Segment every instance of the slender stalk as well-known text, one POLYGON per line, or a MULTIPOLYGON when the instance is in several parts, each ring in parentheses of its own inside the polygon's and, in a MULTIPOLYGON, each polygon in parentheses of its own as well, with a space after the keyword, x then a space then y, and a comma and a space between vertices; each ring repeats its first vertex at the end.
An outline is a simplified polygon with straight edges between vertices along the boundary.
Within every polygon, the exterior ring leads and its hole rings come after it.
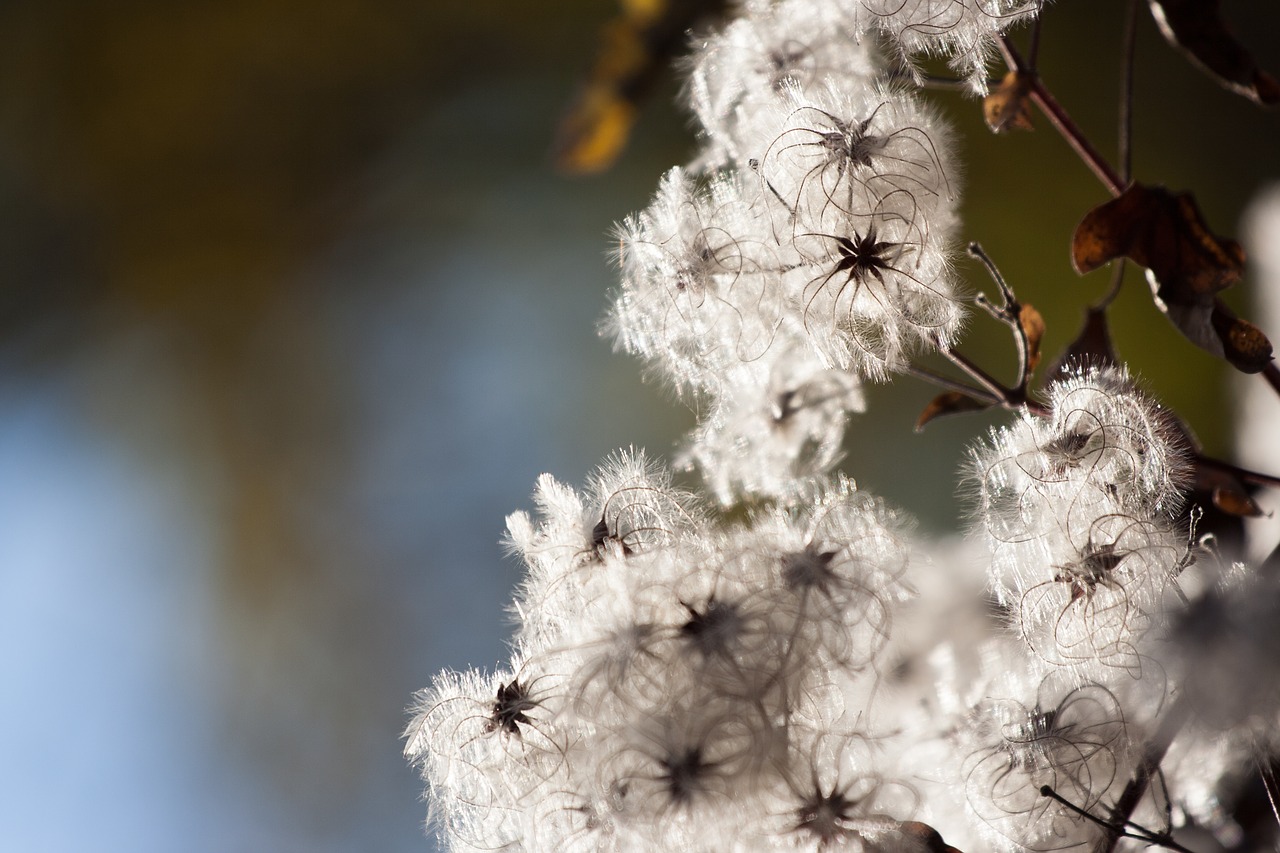
POLYGON ((1006 37, 1001 37, 998 43, 1009 67, 1020 74, 1026 75, 1029 82, 1031 99, 1064 139, 1068 142, 1082 160, 1095 174, 1113 196, 1119 196, 1126 186, 1123 179, 1097 150, 1047 89, 1036 72, 1028 68, 1017 51, 1006 37))
POLYGON ((1196 455, 1195 460, 1196 464, 1231 474, 1245 482, 1273 488, 1280 488, 1280 477, 1257 472, 1239 467, 1234 464, 1202 455, 1196 455))
POLYGON ((1004 408, 1013 409, 1019 408, 1027 404, 1026 395, 1017 389, 1007 389, 975 363, 962 354, 950 349, 944 349, 940 352, 949 360, 976 381, 986 392, 994 397, 1004 408))
MULTIPOLYGON (((1122 53, 1118 127, 1118 145, 1121 179, 1126 186, 1132 179, 1132 136, 1134 73, 1136 50, 1137 15, 1140 0, 1129 0, 1125 21, 1122 53)), ((1118 296, 1123 284, 1126 262, 1126 258, 1120 257, 1113 264, 1112 280, 1109 289, 1093 307, 1098 310, 1106 309, 1118 296)))
POLYGON ((1121 81, 1119 127, 1119 156, 1121 176, 1126 184, 1132 179, 1132 124, 1134 77, 1134 69, 1135 65, 1138 0, 1130 0, 1126 12, 1123 40, 1123 54, 1121 70, 1121 81))
POLYGON ((1262 371, 1263 376, 1276 392, 1280 395, 1280 369, 1275 362, 1271 362, 1262 371))
POLYGON ((963 394, 994 405, 1002 405, 1002 398, 983 388, 976 387, 928 369, 913 365, 909 365, 906 369, 907 373, 921 380, 955 392, 963 394))
POLYGON ((1168 833, 1157 832, 1131 821, 1121 826, 1113 825, 1072 802, 1048 785, 1043 785, 1040 789, 1040 795, 1051 799, 1083 818, 1107 830, 1109 838, 1113 833, 1121 837, 1133 838, 1145 842, 1150 845, 1156 845, 1184 853, 1195 853, 1171 839, 1168 833))
POLYGON ((967 250, 970 255, 980 261, 1000 289, 1003 305, 995 306, 980 293, 976 299, 977 303, 993 317, 1011 328, 1014 334, 1018 356, 1018 377, 1015 389, 1018 395, 1024 399, 1029 382, 1030 346, 1026 333, 1021 321, 1022 306, 994 263, 977 242, 971 242, 967 250))
MULTIPOLYGON (((1191 704, 1185 693, 1178 696, 1162 718, 1156 732, 1144 746, 1142 759, 1132 778, 1113 807, 1107 826, 1107 842, 1100 849, 1100 853, 1111 853, 1124 834, 1123 827, 1131 823, 1131 817, 1147 791, 1173 741, 1190 719, 1192 714, 1191 704)), ((1187 850, 1179 845, 1164 844, 1176 850, 1187 850)))
POLYGON ((1036 104, 1060 133, 1090 168, 1113 196, 1117 196, 1122 193, 1126 184, 1110 165, 1093 146, 1066 112, 1057 102, 1039 79, 1034 78, 1030 94, 1032 101, 1036 104))
POLYGON ((1043 14, 1037 14, 1034 18, 1031 27, 1030 39, 1027 53, 1026 62, 1027 69, 1034 73, 1038 67, 1038 56, 1043 17, 1043 14))

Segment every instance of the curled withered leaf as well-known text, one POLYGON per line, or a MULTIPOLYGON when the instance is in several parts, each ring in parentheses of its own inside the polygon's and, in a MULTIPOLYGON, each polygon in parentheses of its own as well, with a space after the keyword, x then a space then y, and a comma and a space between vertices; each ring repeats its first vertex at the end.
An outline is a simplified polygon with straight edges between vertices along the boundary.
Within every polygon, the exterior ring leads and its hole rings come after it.
POLYGON ((689 29, 705 19, 722 12, 727 5, 726 0, 622 0, 622 13, 604 28, 596 60, 585 82, 559 126, 552 153, 556 168, 568 174, 598 173, 613 164, 625 145, 636 117, 638 107, 675 54, 684 48, 689 29))
POLYGON ((1203 456, 1196 456, 1192 492, 1201 495, 1208 495, 1216 508, 1229 515, 1240 517, 1258 517, 1264 515, 1263 511, 1253 498, 1244 482, 1230 470, 1203 456))
POLYGON ((908 821, 899 824, 899 830, 904 837, 917 843, 925 853, 962 853, 957 849, 947 844, 940 833, 930 825, 916 821, 908 821))
POLYGON ((1272 345, 1264 333, 1251 323, 1236 316, 1217 298, 1190 302, 1171 302, 1163 298, 1159 282, 1148 272, 1148 279, 1153 291, 1153 300, 1188 340, 1214 355, 1223 358, 1243 373, 1259 373, 1272 361, 1272 345))
POLYGON ((1041 351, 1040 347, 1045 331, 1045 323, 1041 314, 1032 305, 1022 302, 1019 313, 1019 323, 1027 341, 1027 373, 1033 372, 1041 361, 1041 351))
POLYGON ((1210 315, 1210 323, 1223 349, 1223 357, 1244 373, 1256 373, 1261 371, 1272 361, 1273 349, 1268 338, 1257 326, 1235 315, 1219 300, 1215 300, 1213 309, 1210 315))
POLYGON ((1262 509, 1252 497, 1245 492, 1232 489, 1220 489, 1212 491, 1212 499, 1215 506, 1220 510, 1230 515, 1242 517, 1259 517, 1264 514, 1262 509))
POLYGON ((1122 255, 1152 270, 1175 301, 1186 301, 1189 295, 1209 296, 1238 282, 1243 271, 1244 253, 1237 242, 1214 235, 1207 227, 1192 195, 1188 193, 1175 194, 1162 187, 1149 187, 1134 183, 1118 196, 1088 211, 1073 235, 1072 259, 1077 272, 1084 274, 1122 255))
MULTIPOLYGON (((1263 514, 1261 507, 1254 501, 1244 480, 1235 472, 1239 469, 1203 454, 1203 447, 1186 421, 1170 409, 1160 409, 1160 422, 1165 439, 1170 447, 1177 448, 1177 454, 1188 460, 1190 464, 1176 474, 1180 488, 1186 492, 1193 504, 1206 508, 1211 505, 1224 515, 1232 518, 1255 517, 1263 514)), ((1209 527, 1216 535, 1225 536, 1229 531, 1210 513, 1209 527)))
POLYGON ((1086 308, 1084 325, 1076 337, 1063 352, 1046 378, 1048 383, 1063 378, 1072 365, 1115 366, 1119 362, 1112 342, 1105 308, 1097 307, 1086 308))
POLYGON ((1146 267, 1155 304, 1190 341, 1246 372, 1260 372, 1271 361, 1271 345, 1260 330, 1230 313, 1217 298, 1218 293, 1240 280, 1244 266, 1244 250, 1233 240, 1216 236, 1208 229, 1193 197, 1187 193, 1172 194, 1165 188, 1132 184, 1120 195, 1088 212, 1076 229, 1072 243, 1072 262, 1079 273, 1086 273, 1122 255, 1146 267))
POLYGON ((1270 105, 1280 102, 1280 85, 1275 78, 1258 68, 1252 56, 1228 29, 1221 17, 1218 0, 1149 0, 1152 14, 1166 40, 1179 49, 1192 61, 1228 88, 1261 104, 1270 105))
POLYGON ((1000 83, 983 99, 983 112, 987 126, 995 133, 1002 133, 1010 129, 1034 130, 1031 120, 1031 106, 1029 98, 1031 89, 1031 78, 1028 72, 1009 71, 1000 83))
POLYGON ((938 417, 972 411, 980 411, 988 408, 993 404, 975 398, 961 392, 949 391, 937 396, 927 405, 920 415, 915 426, 915 431, 920 433, 926 424, 938 417))

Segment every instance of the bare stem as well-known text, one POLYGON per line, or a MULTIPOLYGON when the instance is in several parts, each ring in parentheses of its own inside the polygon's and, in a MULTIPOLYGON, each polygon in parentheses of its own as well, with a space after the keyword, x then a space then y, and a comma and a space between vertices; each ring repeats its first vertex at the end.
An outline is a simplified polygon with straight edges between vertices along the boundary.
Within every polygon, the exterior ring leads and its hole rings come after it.
POLYGON ((1271 362, 1262 371, 1263 376, 1276 392, 1280 394, 1280 371, 1275 362, 1271 362))
MULTIPOLYGON (((1111 853, 1124 833, 1123 827, 1131 824, 1132 815, 1147 791, 1173 741, 1190 719, 1192 713, 1191 704, 1184 692, 1173 703, 1166 712, 1152 738, 1145 744, 1141 761, 1133 776, 1113 808, 1107 826, 1107 844, 1101 848, 1102 853, 1111 853)), ((1171 849, 1187 851, 1161 834, 1159 843, 1171 849)))
POLYGON ((1055 128, 1099 179, 1113 196, 1120 195, 1126 184, 1122 178, 1097 150, 1047 89, 1036 72, 1028 67, 1007 37, 1000 37, 998 44, 1011 70, 1026 76, 1030 86, 1031 99, 1055 128))
POLYGON ((1126 184, 1132 179, 1132 123, 1134 76, 1134 63, 1136 52, 1136 40, 1138 0, 1129 0, 1125 21, 1121 75, 1120 109, 1119 120, 1119 155, 1121 176, 1126 184))
POLYGON ((1041 30, 1043 18, 1043 14, 1035 14, 1031 27, 1030 39, 1027 53, 1026 64, 1028 70, 1035 72, 1038 67, 1038 55, 1040 43, 1041 30))
POLYGON ((1017 383, 1014 390, 1024 400, 1029 381, 1030 345, 1021 320, 1022 306, 994 263, 977 242, 971 242, 968 247, 968 253, 982 263, 1001 291, 1003 305, 995 306, 980 293, 976 301, 994 318, 1009 326, 1013 332, 1018 353, 1018 364, 1017 383))
POLYGON ((1018 389, 1007 389, 984 370, 962 354, 945 347, 941 352, 944 356, 968 375, 1005 408, 1010 409, 1022 408, 1027 402, 1025 393, 1018 389))
POLYGON ((1002 397, 998 396, 983 388, 976 387, 928 369, 910 365, 905 371, 911 375, 921 380, 974 398, 995 405, 1003 405, 1002 397))
POLYGON ((1125 837, 1137 839, 1152 845, 1156 845, 1185 853, 1195 853, 1172 839, 1169 833, 1155 831, 1129 820, 1123 825, 1114 825, 1072 802, 1060 794, 1049 785, 1042 785, 1039 790, 1041 796, 1051 799, 1083 818, 1107 830, 1108 836, 1125 837))
POLYGON ((1203 455, 1196 455, 1195 464, 1228 473, 1245 482, 1273 488, 1280 488, 1280 477, 1266 474, 1242 468, 1227 462, 1203 455))

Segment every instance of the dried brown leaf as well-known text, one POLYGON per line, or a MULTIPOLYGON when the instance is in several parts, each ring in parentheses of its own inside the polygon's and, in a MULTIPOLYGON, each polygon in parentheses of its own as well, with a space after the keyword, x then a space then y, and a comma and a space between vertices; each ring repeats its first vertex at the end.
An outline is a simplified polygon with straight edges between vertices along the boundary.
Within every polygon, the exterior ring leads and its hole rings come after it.
POLYGON ((1077 272, 1083 275, 1118 257, 1125 256, 1136 241, 1139 229, 1150 217, 1150 199, 1143 187, 1134 183, 1120 195, 1090 210, 1077 226, 1072 239, 1072 263, 1077 272))
POLYGON ((983 100, 983 110, 985 121, 992 132, 999 134, 1011 129, 1032 130, 1030 96, 1031 82, 1030 74, 1011 71, 1006 74, 1001 83, 992 90, 983 100))
POLYGON ((990 407, 991 403, 977 399, 961 392, 949 391, 937 396, 927 405, 920 415, 915 426, 917 432, 921 431, 927 423, 939 417, 966 412, 983 410, 990 407))
POLYGON ((1118 362, 1111 337, 1105 308, 1086 308, 1084 325, 1076 337, 1063 352, 1048 375, 1048 380, 1052 381, 1062 378, 1070 366, 1089 364, 1099 366, 1115 366, 1118 362))
POLYGON ((1230 489, 1218 488, 1211 493, 1214 506, 1227 514, 1240 517, 1260 517, 1265 513, 1252 497, 1245 492, 1230 489))
POLYGON ((1120 256, 1126 256, 1154 272, 1169 300, 1186 302, 1195 297, 1211 295, 1240 281, 1245 255, 1237 242, 1214 235, 1207 227, 1192 194, 1186 193, 1174 194, 1162 187, 1149 187, 1134 183, 1120 195, 1096 207, 1085 215, 1073 236, 1072 259, 1078 273, 1086 273, 1120 256))
POLYGON ((1216 301, 1210 316, 1210 322, 1223 349, 1223 357, 1244 373, 1259 373, 1272 361, 1273 350, 1269 339, 1257 326, 1233 314, 1220 301, 1216 301))
POLYGON ((1260 506, 1255 502, 1243 480, 1231 471, 1214 464, 1214 460, 1197 457, 1193 489, 1198 494, 1210 496, 1214 506, 1223 512, 1238 517, 1258 517, 1264 514, 1260 506))
POLYGON ((1028 350, 1028 360, 1027 369, 1028 373, 1033 372, 1041 361, 1041 343, 1046 328, 1042 315, 1030 304, 1022 303, 1019 315, 1019 323, 1027 340, 1028 350))
POLYGON ((1259 372, 1271 361, 1271 345, 1260 330, 1230 313, 1217 298, 1217 294, 1240 280, 1244 265, 1244 252, 1236 241, 1217 236, 1207 227, 1193 196, 1187 193, 1174 194, 1163 188, 1133 184, 1117 197, 1088 211, 1073 235, 1072 260, 1078 272, 1085 273, 1123 255, 1147 268, 1155 304, 1190 341, 1246 372, 1259 372))
POLYGON ((1218 0, 1149 0, 1152 14, 1166 40, 1176 47, 1193 62, 1228 88, 1260 104, 1271 105, 1280 102, 1280 85, 1274 77, 1259 69, 1253 57, 1227 27, 1221 16, 1218 0))
POLYGON ((903 835, 918 842, 927 853, 961 853, 957 849, 948 845, 938 831, 928 824, 914 821, 900 823, 899 830, 903 835))

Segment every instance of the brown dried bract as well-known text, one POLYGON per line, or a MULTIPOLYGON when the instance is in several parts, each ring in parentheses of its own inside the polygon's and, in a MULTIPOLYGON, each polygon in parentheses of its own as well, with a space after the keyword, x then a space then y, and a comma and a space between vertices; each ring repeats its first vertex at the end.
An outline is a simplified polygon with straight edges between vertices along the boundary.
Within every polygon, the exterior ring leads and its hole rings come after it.
POLYGON ((1243 372, 1260 372, 1271 360, 1272 346, 1260 330, 1229 312, 1216 295, 1240 280, 1244 266, 1244 252, 1236 241, 1213 234, 1206 225, 1192 195, 1133 183, 1120 195, 1088 212, 1073 234, 1072 259, 1076 270, 1083 274, 1123 255, 1147 268, 1155 304, 1191 342, 1228 361, 1243 372))
POLYGON ((1166 40, 1179 49, 1192 61, 1228 88, 1260 104, 1271 105, 1280 102, 1280 85, 1275 78, 1258 68, 1252 56, 1228 29, 1221 17, 1218 0, 1149 0, 1152 14, 1166 40))
POLYGON ((1084 325, 1076 337, 1064 351, 1047 376, 1047 381, 1053 381, 1063 378, 1070 367, 1087 365, 1102 366, 1114 366, 1118 364, 1118 360, 1111 337, 1105 308, 1097 307, 1086 308, 1084 325))
POLYGON ((1032 130, 1030 97, 1031 87, 1031 75, 1027 72, 1010 71, 1006 74, 1001 83, 983 99, 983 112, 986 123, 993 133, 1002 133, 1010 129, 1032 130))
POLYGON ((1018 316, 1019 323, 1027 342, 1027 364, 1026 369, 1028 374, 1034 371, 1041 361, 1041 344, 1046 328, 1042 315, 1032 305, 1022 302, 1018 316))
POLYGON ((1198 495, 1207 495, 1217 509, 1229 515, 1240 517, 1259 517, 1265 514, 1260 506, 1253 498, 1247 486, 1235 473, 1216 464, 1212 460, 1198 455, 1195 459, 1193 492, 1198 495))
POLYGON ((1241 280, 1244 261, 1243 249, 1235 241, 1215 236, 1207 227, 1192 194, 1186 193, 1174 194, 1162 187, 1149 187, 1136 183, 1130 185, 1121 195, 1091 210, 1079 224, 1073 238, 1073 262, 1078 272, 1086 273, 1117 257, 1126 256, 1151 270, 1160 279, 1162 291, 1175 301, 1187 301, 1187 297, 1211 295, 1241 280))
POLYGON ((1259 517, 1264 514, 1262 509, 1252 497, 1242 490, 1219 488, 1212 491, 1212 499, 1215 507, 1228 514, 1241 517, 1259 517))
POLYGON ((908 821, 900 824, 899 831, 906 838, 916 842, 928 853, 961 853, 957 849, 948 845, 938 831, 928 824, 915 821, 908 821))
POLYGON ((1273 349, 1268 338, 1257 326, 1237 316, 1219 300, 1215 300, 1213 309, 1210 315, 1210 324, 1222 345, 1224 357, 1244 373, 1255 373, 1262 371, 1272 361, 1273 349))
POLYGON ((943 416, 987 409, 993 404, 989 402, 980 400, 960 392, 950 391, 941 394, 934 398, 925 408, 920 415, 915 426, 915 431, 920 432, 927 423, 939 417, 943 416))

